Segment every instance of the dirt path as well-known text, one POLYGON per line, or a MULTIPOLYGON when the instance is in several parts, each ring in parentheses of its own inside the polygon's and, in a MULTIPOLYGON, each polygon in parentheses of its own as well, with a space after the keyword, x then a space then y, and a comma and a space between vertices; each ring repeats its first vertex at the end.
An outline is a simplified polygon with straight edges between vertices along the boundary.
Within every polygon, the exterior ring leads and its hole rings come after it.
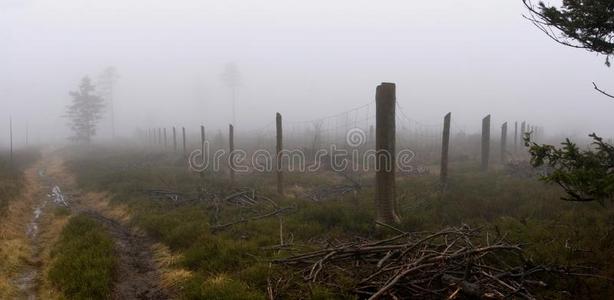
POLYGON ((168 292, 161 285, 161 274, 155 262, 152 252, 153 242, 143 235, 136 232, 126 224, 129 217, 126 209, 110 206, 108 197, 101 193, 80 193, 76 188, 75 178, 65 167, 61 158, 57 156, 53 164, 54 168, 49 172, 58 183, 64 186, 64 190, 69 191, 67 198, 73 214, 82 213, 97 221, 105 227, 115 242, 115 248, 117 253, 118 263, 117 275, 112 295, 113 299, 169 299, 168 292))
POLYGON ((168 294, 161 284, 160 275, 152 253, 152 242, 143 235, 137 233, 126 225, 127 213, 120 208, 109 206, 106 195, 98 193, 80 193, 76 188, 74 176, 67 171, 60 156, 56 153, 46 153, 41 160, 25 171, 26 189, 21 196, 10 204, 7 217, 0 224, 0 253, 4 258, 0 263, 0 299, 56 299, 58 295, 44 277, 50 261, 50 250, 68 219, 68 216, 56 216, 53 212, 56 207, 68 206, 73 215, 82 213, 101 223, 108 231, 115 242, 118 261, 117 275, 113 290, 113 299, 169 299, 168 294))
POLYGON ((80 212, 86 215, 102 224, 108 231, 116 243, 116 249, 118 256, 119 264, 117 273, 118 277, 114 288, 113 295, 113 299, 168 299, 167 293, 161 286, 161 281, 160 274, 154 261, 151 250, 153 243, 144 236, 137 234, 122 224, 112 219, 108 218, 93 210, 84 210, 80 212))

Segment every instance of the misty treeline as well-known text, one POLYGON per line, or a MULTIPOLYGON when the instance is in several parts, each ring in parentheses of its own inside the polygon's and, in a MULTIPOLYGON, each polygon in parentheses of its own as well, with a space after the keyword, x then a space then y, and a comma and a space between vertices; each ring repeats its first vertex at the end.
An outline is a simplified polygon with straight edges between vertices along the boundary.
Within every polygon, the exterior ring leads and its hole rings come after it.
MULTIPOLYGON (((531 156, 531 164, 536 167, 548 165, 553 171, 541 178, 545 181, 555 183, 562 187, 569 196, 564 200, 577 201, 597 201, 602 202, 614 196, 614 146, 605 142, 597 134, 593 133, 589 135, 593 140, 593 147, 587 150, 582 150, 568 138, 563 142, 561 148, 545 144, 541 145, 530 141, 530 136, 525 137, 525 143, 529 148, 529 152, 531 156)), ((605 66, 611 67, 610 58, 614 53, 614 0, 563 0, 559 7, 546 4, 540 0, 536 5, 530 0, 522 0, 530 13, 526 17, 540 30, 557 43, 574 48, 582 49, 605 56, 605 66)), ((593 89, 607 97, 614 98, 612 94, 600 88, 593 82, 593 89)))
MULTIPOLYGON (((88 76, 83 77, 76 91, 68 92, 73 101, 68 105, 65 117, 68 119, 70 128, 74 134, 69 138, 72 142, 85 143, 90 143, 92 139, 97 133, 97 126, 106 114, 110 121, 111 131, 111 136, 115 138, 116 129, 115 124, 116 120, 115 116, 114 91, 116 83, 119 78, 117 69, 113 66, 109 66, 102 71, 95 82, 88 76)), ((233 125, 236 123, 236 112, 237 90, 242 81, 239 69, 234 62, 228 62, 224 67, 220 75, 220 79, 224 85, 228 87, 231 93, 232 118, 233 125)))

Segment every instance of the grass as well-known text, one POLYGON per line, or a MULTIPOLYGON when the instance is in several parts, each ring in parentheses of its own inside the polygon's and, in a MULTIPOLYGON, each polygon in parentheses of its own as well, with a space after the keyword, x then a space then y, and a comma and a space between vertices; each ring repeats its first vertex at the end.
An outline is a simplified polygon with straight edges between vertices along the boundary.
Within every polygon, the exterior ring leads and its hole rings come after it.
POLYGON ((19 195, 23 188, 23 182, 24 178, 23 171, 32 163, 37 160, 37 159, 40 154, 36 149, 23 149, 14 153, 12 163, 10 162, 8 153, 0 153, 0 215, 4 214, 10 200, 19 195))
MULTIPOLYGON (((151 188, 162 187, 194 196, 200 188, 227 196, 232 190, 224 175, 208 174, 202 177, 188 172, 177 159, 170 155, 150 153, 144 155, 141 149, 114 150, 96 149, 87 156, 77 157, 68 163, 82 188, 113 193, 113 202, 128 205, 134 223, 181 258, 174 262, 177 268, 189 270, 192 275, 177 288, 182 299, 261 299, 266 297, 267 278, 294 278, 278 288, 279 297, 286 299, 309 298, 317 299, 352 298, 352 294, 342 290, 330 290, 316 284, 305 284, 289 270, 267 265, 268 260, 285 256, 288 252, 266 250, 270 246, 279 244, 279 218, 269 218, 234 226, 213 234, 209 227, 216 222, 206 202, 193 202, 180 205, 164 200, 151 200, 143 190, 151 188)), ((568 203, 560 200, 561 190, 532 178, 515 178, 496 170, 485 174, 475 168, 458 165, 451 172, 448 188, 442 193, 436 176, 402 177, 397 181, 398 204, 402 222, 398 227, 410 231, 434 230, 463 223, 508 234, 510 240, 524 243, 534 263, 593 266, 601 270, 601 275, 614 276, 614 243, 611 237, 614 232, 614 210, 591 203, 568 203)), ((329 175, 286 174, 288 195, 281 197, 276 195, 273 174, 238 176, 238 185, 256 188, 259 192, 272 198, 283 206, 295 206, 297 211, 283 217, 284 238, 302 250, 314 249, 332 240, 351 239, 355 237, 377 238, 387 234, 377 230, 374 224, 373 181, 370 177, 360 178, 363 188, 360 193, 321 202, 304 201, 298 192, 340 180, 329 175)), ((580 295, 606 296, 614 291, 613 287, 601 281, 591 281, 582 285, 554 280, 555 286, 580 295)), ((226 208, 220 215, 221 219, 228 221, 250 212, 241 209, 226 208)))
POLYGON ((61 233, 60 237, 51 254, 52 262, 48 274, 49 281, 63 294, 66 299, 110 299, 114 271, 117 263, 114 254, 113 241, 103 227, 95 221, 83 215, 72 217, 61 233))

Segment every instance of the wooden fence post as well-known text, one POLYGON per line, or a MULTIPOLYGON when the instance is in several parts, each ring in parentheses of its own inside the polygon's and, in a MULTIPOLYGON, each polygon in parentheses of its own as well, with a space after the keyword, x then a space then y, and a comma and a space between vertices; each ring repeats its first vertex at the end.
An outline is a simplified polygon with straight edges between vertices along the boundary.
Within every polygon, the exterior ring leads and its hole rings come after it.
POLYGON ((520 141, 522 146, 524 143, 524 138, 526 131, 526 123, 524 120, 521 124, 520 137, 520 141))
POLYGON ((488 170, 490 151, 490 120, 491 116, 487 114, 487 116, 483 118, 482 123, 481 149, 481 170, 486 171, 488 170))
POLYGON ((515 121, 514 132, 514 153, 518 152, 517 151, 518 132, 518 123, 519 122, 515 121))
POLYGON ((172 127, 173 135, 173 143, 174 151, 176 154, 177 150, 177 144, 176 127, 174 126, 172 127))
POLYGON ((440 181, 444 186, 447 182, 448 170, 448 160, 449 148, 450 130, 451 114, 450 112, 444 116, 444 122, 442 140, 441 166, 440 177, 440 181))
POLYGON ((204 125, 201 125, 200 130, 201 128, 201 158, 204 165, 205 159, 205 129, 204 125))
POLYGON ((13 131, 12 120, 12 116, 9 116, 9 122, 10 140, 10 145, 9 158, 9 162, 12 167, 13 163, 13 131))
POLYGON ((186 132, 185 127, 182 127, 182 134, 183 150, 183 154, 184 158, 187 158, 187 154, 186 139, 186 132))
POLYGON ((160 128, 158 128, 158 144, 161 145, 162 143, 162 129, 160 128))
POLYGON ((396 101, 396 88, 394 83, 383 83, 376 88, 376 180, 375 199, 377 211, 376 214, 376 221, 381 223, 388 224, 398 223, 400 220, 395 210, 395 175, 396 163, 395 159, 396 119, 395 115, 396 101))
POLYGON ((233 125, 229 123, 229 168, 230 178, 231 184, 234 184, 235 180, 235 176, 234 155, 234 132, 233 125))
POLYGON ((166 150, 168 145, 167 134, 167 130, 166 126, 163 130, 164 142, 164 149, 166 150))
POLYGON ((503 165, 506 161, 507 135, 507 122, 504 122, 501 128, 500 153, 500 161, 503 165))
POLYGON ((278 194, 283 195, 284 191, 283 187, 282 158, 281 156, 283 147, 283 136, 282 121, 282 117, 280 113, 276 113, 276 168, 277 186, 277 190, 278 194))

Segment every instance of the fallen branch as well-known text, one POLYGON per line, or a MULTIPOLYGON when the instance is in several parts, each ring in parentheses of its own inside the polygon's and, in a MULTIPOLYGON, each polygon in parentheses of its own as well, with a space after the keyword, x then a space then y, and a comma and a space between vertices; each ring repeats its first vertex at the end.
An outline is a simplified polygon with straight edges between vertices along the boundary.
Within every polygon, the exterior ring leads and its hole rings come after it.
POLYGON ((271 212, 245 219, 240 219, 240 220, 224 224, 212 226, 210 227, 211 231, 215 232, 218 231, 225 229, 234 225, 246 223, 251 221, 255 221, 270 217, 275 216, 284 212, 292 209, 292 207, 283 207, 271 212))

